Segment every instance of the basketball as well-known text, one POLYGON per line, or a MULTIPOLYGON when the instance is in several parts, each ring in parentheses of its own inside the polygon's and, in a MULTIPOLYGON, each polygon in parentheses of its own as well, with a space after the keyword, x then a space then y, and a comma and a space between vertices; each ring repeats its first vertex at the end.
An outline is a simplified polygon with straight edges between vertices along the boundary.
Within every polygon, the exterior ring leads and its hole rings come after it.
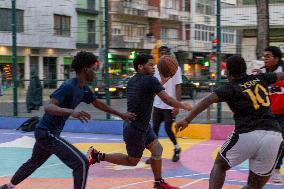
POLYGON ((158 64, 157 66, 160 74, 165 77, 170 77, 174 76, 176 72, 178 69, 178 65, 177 61, 174 56, 169 55, 165 55, 161 57, 160 58, 158 62, 158 64))

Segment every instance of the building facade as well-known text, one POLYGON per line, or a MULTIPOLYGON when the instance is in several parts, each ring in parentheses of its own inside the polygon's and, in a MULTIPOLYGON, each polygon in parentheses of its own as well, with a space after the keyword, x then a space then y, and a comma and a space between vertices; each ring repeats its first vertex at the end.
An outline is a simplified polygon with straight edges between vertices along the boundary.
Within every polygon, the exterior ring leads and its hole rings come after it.
MULTIPOLYGON (((40 79, 45 80, 43 84, 47 87, 57 87, 59 83, 53 80, 64 80, 64 65, 70 64, 72 53, 76 48, 77 18, 75 8, 76 2, 72 0, 67 0, 59 1, 53 0, 49 1, 33 0, 28 0, 24 1, 17 1, 16 7, 17 25, 17 75, 21 85, 25 85, 25 83, 21 81, 30 79, 31 72, 36 72, 39 76, 40 79)), ((11 8, 11 1, 7 0, 4 0, 0 2, 0 57, 1 70, 8 85, 10 79, 12 60, 12 55, 11 8)))
MULTIPOLYGON (((257 26, 257 16, 255 2, 254 0, 239 0, 237 6, 222 9, 222 25, 225 27, 232 28, 236 29, 240 31, 241 39, 240 51, 243 57, 248 61, 256 60, 256 46, 257 38, 256 40, 257 32, 256 28, 257 26)), ((284 6, 284 0, 269 0, 269 11, 270 33, 270 45, 274 45, 280 47, 284 53, 284 10, 283 12, 284 6)))
MULTIPOLYGON (((203 64, 208 61, 208 57, 212 52, 212 41, 216 36, 216 1, 208 0, 117 0, 113 0, 110 5, 111 25, 111 47, 110 51, 111 55, 110 64, 110 73, 123 74, 131 71, 122 72, 125 68, 132 69, 131 66, 132 61, 129 58, 132 52, 150 52, 157 45, 157 41, 170 47, 175 54, 181 66, 184 73, 190 77, 200 77, 203 75, 208 75, 210 71, 210 67, 216 67, 214 60, 210 66, 203 64)), ((235 30, 229 29, 222 29, 222 53, 227 54, 232 54, 236 53, 236 34, 235 30)))

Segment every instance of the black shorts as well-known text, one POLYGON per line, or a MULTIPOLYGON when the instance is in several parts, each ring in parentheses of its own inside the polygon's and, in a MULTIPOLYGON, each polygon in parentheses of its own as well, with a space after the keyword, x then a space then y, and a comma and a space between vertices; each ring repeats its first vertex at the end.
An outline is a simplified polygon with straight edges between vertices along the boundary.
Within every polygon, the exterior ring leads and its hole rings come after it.
POLYGON ((137 158, 141 158, 143 154, 143 152, 147 145, 148 145, 156 139, 157 139, 157 137, 152 128, 149 124, 148 127, 148 128, 145 133, 145 131, 138 130, 134 125, 128 122, 124 122, 123 129, 123 136, 126 146, 127 154, 131 157, 137 158))

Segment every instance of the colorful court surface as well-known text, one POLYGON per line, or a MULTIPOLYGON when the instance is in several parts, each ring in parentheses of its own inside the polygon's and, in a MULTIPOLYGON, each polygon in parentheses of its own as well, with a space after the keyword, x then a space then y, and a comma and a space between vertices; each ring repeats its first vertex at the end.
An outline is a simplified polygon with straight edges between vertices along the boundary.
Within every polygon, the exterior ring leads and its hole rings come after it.
MULTIPOLYGON (((163 175, 167 182, 180 188, 197 189, 204 189, 208 188, 208 177, 215 158, 220 146, 224 141, 216 140, 178 139, 182 149, 181 160, 176 163, 171 162, 171 158, 173 151, 172 143, 166 138, 161 138, 160 140, 164 148, 163 159, 163 175)), ((91 166, 90 170, 86 189, 148 189, 153 187, 152 174, 150 167, 144 163, 150 154, 146 151, 142 160, 136 167, 129 167, 116 165, 105 162, 91 166)), ((0 132, 0 185, 8 182, 13 174, 31 155, 32 149, 34 142, 33 133, 23 133, 13 130, 6 130, 2 129, 0 132)), ((17 189, 69 189, 73 188, 72 171, 66 166, 56 157, 52 156, 48 161, 37 170, 27 179, 17 186, 17 189)), ((99 150, 104 152, 111 153, 120 152, 125 153, 125 147, 121 135, 108 135, 73 133, 62 133, 62 137, 69 141, 84 153, 87 151, 88 147, 92 145, 99 150)), ((228 171, 225 184, 223 189, 240 189, 246 182, 248 171, 248 163, 244 162, 243 164, 228 171)), ((284 184, 278 184, 268 183, 265 188, 268 189, 277 189, 284 188, 284 184)), ((284 173, 283 166, 280 172, 284 173)))

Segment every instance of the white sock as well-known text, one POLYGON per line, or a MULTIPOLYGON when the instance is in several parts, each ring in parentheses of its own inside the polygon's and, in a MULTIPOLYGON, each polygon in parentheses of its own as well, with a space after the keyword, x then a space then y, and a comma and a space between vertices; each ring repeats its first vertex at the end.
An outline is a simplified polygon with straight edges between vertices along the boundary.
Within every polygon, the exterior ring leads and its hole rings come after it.
POLYGON ((6 185, 10 188, 8 189, 13 189, 17 186, 12 184, 12 183, 10 183, 6 185))
POLYGON ((176 149, 180 149, 180 147, 177 143, 176 145, 174 145, 175 150, 176 149))

